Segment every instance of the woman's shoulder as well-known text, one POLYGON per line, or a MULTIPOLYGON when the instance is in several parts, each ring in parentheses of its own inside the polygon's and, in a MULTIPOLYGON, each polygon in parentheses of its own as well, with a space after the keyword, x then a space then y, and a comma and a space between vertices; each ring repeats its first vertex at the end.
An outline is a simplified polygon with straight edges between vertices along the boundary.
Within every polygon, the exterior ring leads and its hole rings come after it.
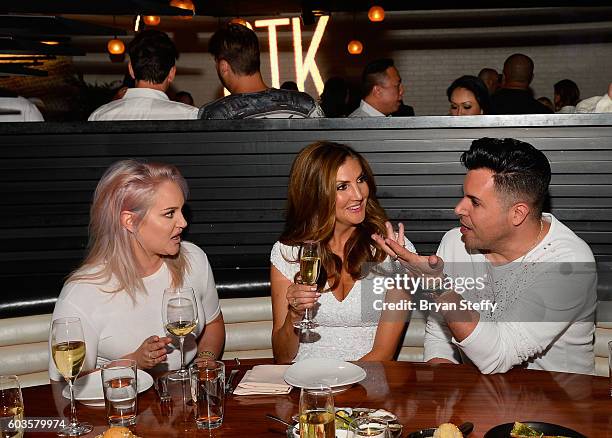
POLYGON ((189 259, 197 260, 199 261, 204 260, 208 261, 208 258, 206 254, 200 247, 195 244, 191 242, 185 241, 181 241, 181 247, 189 259))
POLYGON ((271 258, 277 257, 281 257, 287 260, 293 261, 297 260, 298 255, 299 251, 299 246, 286 245, 279 241, 277 241, 273 246, 271 252, 271 258))

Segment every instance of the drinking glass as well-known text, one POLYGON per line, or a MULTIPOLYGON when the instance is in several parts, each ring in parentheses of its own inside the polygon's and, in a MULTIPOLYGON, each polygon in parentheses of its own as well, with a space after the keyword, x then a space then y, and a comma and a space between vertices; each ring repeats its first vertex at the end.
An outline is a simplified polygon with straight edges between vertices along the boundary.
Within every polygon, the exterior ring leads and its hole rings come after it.
POLYGON ((302 388, 299 403, 299 418, 300 438, 335 438, 335 417, 334 402, 332 392, 329 386, 322 385, 317 389, 310 389, 302 388))
POLYGON ((198 323, 198 312, 195 295, 193 288, 188 287, 186 288, 173 288, 165 289, 163 297, 162 312, 164 326, 169 333, 179 338, 180 346, 181 364, 181 368, 167 377, 171 380, 188 380, 189 376, 188 372, 185 368, 183 347, 185 336, 192 332, 196 327, 198 323))
MULTIPOLYGON (((299 257, 300 261, 300 269, 301 283, 308 285, 316 285, 320 271, 320 265, 319 242, 307 241, 301 245, 299 257)), ((314 319, 310 317, 310 309, 306 309, 302 320, 294 324, 294 327, 303 330, 307 330, 315 328, 319 325, 314 319)))
POLYGON ((128 426, 136 424, 137 406, 137 365, 136 361, 127 359, 119 359, 104 364, 101 368, 101 374, 107 418, 108 422, 110 426, 128 426))
POLYGON ((51 343, 52 349, 52 357, 58 371, 65 379, 68 382, 70 394, 70 424, 58 432, 59 435, 68 436, 78 436, 86 434, 92 431, 93 427, 90 423, 79 423, 77 419, 73 385, 76 378, 80 372, 86 355, 86 348, 80 319, 75 317, 55 319, 52 323, 51 343))
POLYGON ((223 421, 224 411, 225 385, 225 366, 222 361, 207 360, 205 361, 197 361, 189 367, 192 399, 195 405, 195 420, 198 429, 212 429, 220 427, 223 421))
POLYGON ((23 419, 24 409, 22 395, 19 382, 18 377, 14 375, 0 377, 0 436, 5 437, 22 438, 24 433, 23 427, 20 423, 23 419))
POLYGON ((368 437, 373 438, 388 438, 391 436, 387 421, 380 418, 368 416, 358 418, 352 421, 349 426, 349 436, 352 438, 368 437))

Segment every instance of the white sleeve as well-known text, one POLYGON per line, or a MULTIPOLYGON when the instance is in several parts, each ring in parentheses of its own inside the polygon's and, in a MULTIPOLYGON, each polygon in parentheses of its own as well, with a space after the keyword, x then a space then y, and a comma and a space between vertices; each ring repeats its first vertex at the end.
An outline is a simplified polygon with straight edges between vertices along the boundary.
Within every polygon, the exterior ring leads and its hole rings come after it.
MULTIPOLYGON (((97 361, 97 354, 99 338, 99 334, 92 324, 86 312, 81 309, 71 302, 69 293, 67 299, 60 298, 56 303, 53 314, 52 320, 67 317, 78 317, 81 321, 86 348, 86 355, 82 369, 84 371, 95 369, 97 361)), ((52 325, 49 326, 49 341, 48 345, 49 357, 49 375, 52 380, 63 381, 63 377, 58 371, 53 360, 51 350, 51 329, 52 325)), ((69 287, 79 288, 79 284, 66 286, 69 287)), ((78 291, 73 292, 78 294, 78 291)))
POLYGON ((204 312, 205 324, 208 324, 214 320, 221 312, 219 300, 213 273, 207 255, 198 247, 192 244, 193 246, 194 257, 197 257, 196 262, 196 266, 192 266, 192 269, 197 269, 197 276, 201 293, 200 297, 202 308, 204 312))
POLYGON ((29 105, 27 105, 24 116, 25 116, 24 120, 27 121, 33 122, 44 121, 44 119, 42 115, 36 106, 36 105, 26 99, 26 100, 29 105))
POLYGON ((456 347, 454 347, 451 341, 452 337, 451 333, 444 320, 438 314, 430 313, 427 319, 425 330, 424 347, 424 363, 434 358, 440 358, 449 360, 456 364, 461 363, 460 355, 456 347))
MULTIPOLYGON (((539 272, 535 281, 526 287, 516 306, 516 311, 502 322, 485 322, 481 320, 471 334, 461 342, 453 341, 471 361, 484 373, 495 373, 506 372, 514 366, 542 353, 564 333, 570 325, 577 321, 587 321, 593 318, 596 305, 596 289, 597 279, 594 263, 557 263, 541 263, 545 268, 545 272, 539 272), (574 272, 566 272, 571 268, 574 272)), ((592 334, 587 331, 582 339, 576 342, 587 343, 592 341, 592 334)))
POLYGON ((270 256, 270 262, 281 274, 291 282, 295 282, 295 276, 299 271, 299 262, 297 264, 299 248, 297 247, 291 247, 283 244, 277 241, 272 248, 270 256))

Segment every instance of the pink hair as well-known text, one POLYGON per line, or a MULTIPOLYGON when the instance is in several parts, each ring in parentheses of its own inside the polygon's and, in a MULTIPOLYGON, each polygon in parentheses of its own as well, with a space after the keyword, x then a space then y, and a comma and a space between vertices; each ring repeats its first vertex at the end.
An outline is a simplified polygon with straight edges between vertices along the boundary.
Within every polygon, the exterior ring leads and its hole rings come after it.
MULTIPOLYGON (((88 254, 79 268, 69 275, 67 282, 83 281, 112 286, 105 292, 116 292, 124 290, 134 298, 137 291, 146 292, 139 271, 132 247, 132 241, 138 238, 121 225, 121 211, 128 211, 135 213, 136 219, 133 226, 137 229, 154 201, 158 186, 163 182, 172 181, 178 185, 186 199, 188 192, 187 183, 175 166, 159 163, 145 163, 132 160, 125 160, 114 163, 104 174, 96 187, 90 214, 88 254)), ((178 287, 182 285, 184 273, 189 269, 188 261, 181 251, 175 256, 163 258, 171 273, 173 286, 178 287)))

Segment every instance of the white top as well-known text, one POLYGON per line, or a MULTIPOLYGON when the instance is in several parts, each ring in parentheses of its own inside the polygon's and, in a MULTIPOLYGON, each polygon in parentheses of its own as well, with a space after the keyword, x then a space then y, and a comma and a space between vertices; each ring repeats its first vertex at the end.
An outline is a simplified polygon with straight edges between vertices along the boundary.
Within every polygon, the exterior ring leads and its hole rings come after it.
POLYGON ((0 97, 0 110, 15 110, 20 112, 20 114, 12 114, 0 115, 0 122, 31 122, 44 121, 44 118, 36 106, 26 98, 20 96, 18 97, 0 97))
POLYGON ((596 96, 589 98, 583 100, 577 104, 576 109, 576 113, 608 113, 612 112, 612 98, 607 94, 601 96, 596 96))
POLYGON ((386 117, 386 115, 379 111, 375 108, 362 99, 358 108, 351 113, 348 117, 354 118, 373 117, 386 117))
POLYGON ((568 106, 564 106, 557 111, 556 113, 559 114, 571 114, 576 113, 576 108, 575 106, 567 105, 568 106))
POLYGON ((463 296, 473 301, 489 300, 498 304, 498 308, 491 314, 490 309, 480 311, 480 320, 472 333, 460 343, 452 337, 444 320, 437 314, 431 313, 427 321, 424 361, 437 357, 445 358, 457 363, 461 358, 470 360, 484 373, 505 372, 520 363, 531 369, 594 374, 594 356, 593 343, 597 280, 594 257, 588 245, 551 214, 543 214, 544 220, 551 223, 550 229, 541 242, 523 257, 505 265, 495 267, 478 251, 467 253, 458 228, 447 232, 441 242, 437 253, 445 262, 445 273, 451 277, 485 277, 484 288, 465 292, 463 296))
POLYGON ((164 120, 187 119, 197 119, 198 112, 198 108, 179 102, 170 101, 167 95, 163 92, 158 90, 147 88, 129 88, 121 99, 112 101, 100 107, 91 114, 87 120, 92 121, 131 120, 164 120))
MULTIPOLYGON (((298 352, 294 361, 298 361, 308 358, 330 358, 348 361, 358 360, 372 350, 380 313, 373 310, 371 304, 373 297, 364 294, 372 294, 371 283, 365 287, 365 280, 357 280, 343 301, 338 301, 332 292, 322 293, 314 310, 311 314, 319 325, 316 329, 312 330, 317 338, 314 342, 300 342, 298 352)), ((292 262, 298 259, 299 247, 293 247, 285 245, 277 241, 273 247, 270 258, 272 265, 287 279, 294 283, 295 276, 299 271, 299 262, 292 262)), ((405 238, 405 247, 411 251, 416 252, 415 248, 409 240, 405 238)))
MULTIPOLYGON (((118 359, 137 350, 144 340, 152 335, 168 336, 163 324, 162 313, 163 290, 171 286, 171 274, 164 262, 159 270, 150 276, 143 278, 146 293, 137 293, 135 305, 125 291, 110 293, 101 291, 106 287, 82 282, 65 284, 56 303, 52 318, 71 317, 79 317, 82 323, 86 345, 86 358, 82 370, 91 370, 110 360, 118 359)), ((193 288, 196 296, 199 320, 195 331, 186 337, 184 347, 186 364, 193 359, 197 350, 195 339, 204 329, 205 324, 213 321, 220 313, 219 301, 211 268, 206 255, 200 248, 190 242, 181 242, 181 249, 187 256, 191 270, 185 274, 183 286, 193 288)), ((178 369, 180 365, 179 343, 178 338, 166 347, 170 350, 166 364, 171 370, 178 369)), ((55 380, 62 380, 50 355, 49 362, 49 376, 55 380)))

